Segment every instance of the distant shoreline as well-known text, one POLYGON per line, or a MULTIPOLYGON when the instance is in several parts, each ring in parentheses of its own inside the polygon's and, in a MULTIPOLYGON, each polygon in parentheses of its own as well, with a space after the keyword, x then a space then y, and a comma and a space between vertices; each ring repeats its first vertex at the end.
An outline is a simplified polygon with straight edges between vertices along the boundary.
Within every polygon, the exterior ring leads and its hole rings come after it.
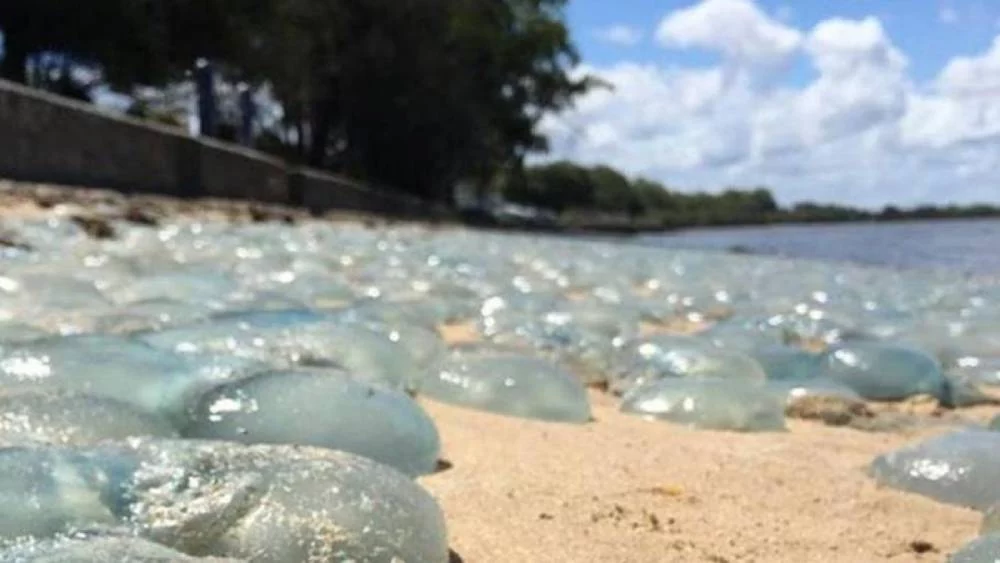
POLYGON ((799 221, 760 223, 746 223, 722 225, 703 225, 677 228, 664 231, 664 233, 678 233, 687 231, 706 230, 735 230, 757 228, 766 228, 828 226, 876 224, 911 224, 947 222, 990 221, 1000 220, 1000 215, 991 215, 987 216, 947 217, 900 218, 884 219, 856 220, 799 221))
POLYGON ((0 216, 8 216, 15 207, 18 215, 24 215, 27 209, 45 210, 60 204, 79 206, 81 212, 92 212, 98 208, 110 212, 109 219, 124 218, 129 214, 141 221, 154 221, 157 215, 164 217, 177 215, 238 221, 256 222, 274 220, 289 222, 308 219, 373 223, 409 223, 442 227, 463 227, 502 231, 531 232, 569 236, 590 236, 595 235, 615 237, 653 236, 705 230, 734 230, 768 227, 803 227, 823 225, 914 223, 1000 219, 1000 214, 948 217, 875 217, 863 219, 766 220, 734 223, 715 223, 669 226, 657 225, 641 219, 631 220, 622 218, 579 215, 571 219, 543 222, 508 217, 502 218, 456 210, 450 217, 434 217, 403 219, 380 214, 333 210, 319 215, 310 214, 306 209, 292 206, 236 199, 218 198, 185 199, 174 196, 142 193, 127 193, 111 189, 22 182, 0 179, 0 216))

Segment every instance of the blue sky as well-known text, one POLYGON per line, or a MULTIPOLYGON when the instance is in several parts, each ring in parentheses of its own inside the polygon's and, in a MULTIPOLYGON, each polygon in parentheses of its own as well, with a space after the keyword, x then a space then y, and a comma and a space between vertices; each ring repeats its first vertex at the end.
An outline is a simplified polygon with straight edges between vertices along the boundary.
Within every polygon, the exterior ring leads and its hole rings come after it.
POLYGON ((566 14, 584 60, 583 69, 615 84, 614 92, 594 92, 578 103, 576 109, 548 120, 546 129, 554 139, 552 157, 613 164, 632 174, 654 177, 680 190, 718 189, 728 185, 769 184, 784 202, 809 199, 875 206, 890 203, 1000 201, 1000 86, 1000 2, 994 0, 621 0, 571 0, 566 14))
MULTIPOLYGON (((957 0, 946 2, 935 0, 769 0, 756 2, 760 8, 780 21, 799 27, 809 28, 830 17, 859 19, 871 15, 878 17, 890 37, 911 59, 914 78, 930 79, 955 54, 974 54, 986 50, 1000 29, 1000 0, 957 0)), ((607 64, 624 59, 683 65, 700 64, 718 60, 718 56, 708 52, 667 51, 658 47, 651 39, 660 20, 670 12, 697 4, 689 0, 622 0, 616 3, 605 0, 571 0, 567 16, 580 50, 587 61, 596 64, 607 64), (644 40, 634 46, 625 46, 601 39, 600 32, 614 25, 625 25, 644 34, 644 40)), ((799 57, 788 79, 794 82, 802 82, 814 75, 803 57, 799 57)))

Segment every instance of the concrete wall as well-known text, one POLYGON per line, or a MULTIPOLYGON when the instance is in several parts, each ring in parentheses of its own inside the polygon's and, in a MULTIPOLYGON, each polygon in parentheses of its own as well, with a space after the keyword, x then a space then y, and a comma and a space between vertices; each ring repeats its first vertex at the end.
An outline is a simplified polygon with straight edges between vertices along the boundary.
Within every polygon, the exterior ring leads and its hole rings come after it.
POLYGON ((289 176, 293 202, 316 213, 331 209, 356 211, 403 218, 437 218, 445 211, 430 203, 407 195, 378 190, 364 185, 345 177, 305 168, 298 168, 290 172, 289 176))
POLYGON ((289 203, 288 176, 287 168, 282 160, 239 146, 206 139, 200 139, 198 155, 200 172, 200 186, 202 195, 224 198, 247 199, 271 203, 289 203))
POLYGON ((419 199, 388 191, 373 189, 343 177, 308 169, 290 168, 280 159, 233 144, 189 136, 185 131, 129 118, 109 115, 89 105, 65 99, 0 80, 0 177, 22 181, 110 188, 125 192, 152 193, 181 197, 222 197, 304 206, 317 213, 338 209, 360 211, 399 217, 432 218, 449 213, 444 209, 419 199))
POLYGON ((125 191, 174 193, 180 183, 182 146, 191 140, 181 130, 149 125, 133 120, 107 116, 89 106, 33 91, 5 82, 0 82, 0 176, 20 180, 106 187, 125 191))

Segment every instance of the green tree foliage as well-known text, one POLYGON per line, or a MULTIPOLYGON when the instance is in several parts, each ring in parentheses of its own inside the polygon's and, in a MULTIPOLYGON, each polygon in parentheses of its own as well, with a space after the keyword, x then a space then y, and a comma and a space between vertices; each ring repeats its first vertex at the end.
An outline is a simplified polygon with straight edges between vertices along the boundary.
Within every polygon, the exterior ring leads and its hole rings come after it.
POLYGON ((1000 208, 983 204, 941 207, 924 205, 908 209, 890 206, 878 213, 841 205, 802 203, 787 208, 779 206, 769 189, 762 187, 747 189, 730 188, 718 193, 688 193, 671 190, 657 182, 642 178, 630 179, 608 166, 587 167, 564 161, 529 167, 523 177, 509 177, 499 188, 505 200, 561 213, 568 226, 669 228, 693 226, 731 225, 788 222, 834 222, 959 217, 980 217, 1000 215, 1000 208))
MULTIPOLYGON (((590 209, 594 208, 595 190, 592 176, 583 168, 568 162, 559 162, 546 166, 529 169, 526 175, 525 187, 530 197, 519 202, 546 208, 559 212, 563 212, 573 208, 590 209)), ((516 196, 512 200, 517 201, 516 196)))
MULTIPOLYGON (((448 4, 431 0, 374 0, 363 2, 288 0, 281 4, 279 14, 265 30, 263 41, 270 56, 260 61, 259 74, 270 77, 279 96, 290 110, 291 125, 303 132, 300 138, 301 157, 312 165, 333 168, 370 181, 387 184, 427 197, 434 197, 437 185, 452 182, 459 167, 465 108, 452 102, 460 85, 446 42, 449 31, 448 4)), ((246 61, 246 66, 255 67, 255 61, 246 61)))
POLYGON ((588 180, 593 187, 592 199, 594 207, 604 212, 636 214, 640 211, 638 195, 634 192, 628 179, 622 174, 613 168, 601 165, 587 170, 588 180))
POLYGON ((577 218, 589 212, 594 216, 619 216, 626 220, 642 220, 646 223, 653 222, 663 226, 696 225, 714 225, 770 221, 780 210, 769 190, 760 187, 750 190, 729 189, 717 195, 702 193, 686 193, 670 191, 660 183, 642 178, 631 180, 617 170, 607 166, 586 167, 563 161, 529 168, 522 182, 511 181, 503 186, 502 191, 505 198, 513 202, 547 209, 562 213, 572 210, 577 218))
POLYGON ((30 55, 45 52, 57 52, 80 61, 100 64, 108 81, 115 85, 128 87, 138 84, 157 84, 181 76, 198 57, 211 57, 225 60, 251 56, 257 39, 256 29, 270 16, 271 0, 89 0, 85 2, 68 2, 61 0, 34 0, 27 2, 0 2, 0 28, 4 32, 5 54, 0 72, 7 79, 24 82, 26 61, 30 55))
POLYGON ((261 75, 269 77, 289 111, 290 125, 300 131, 300 152, 311 165, 326 166, 428 197, 446 198, 456 179, 473 179, 485 184, 500 168, 519 164, 528 151, 546 148, 545 140, 537 134, 537 122, 546 111, 562 109, 591 85, 589 79, 572 77, 569 70, 578 60, 561 15, 564 0, 375 0, 352 2, 345 0, 284 0, 263 35, 266 55, 245 65, 259 65, 261 75))

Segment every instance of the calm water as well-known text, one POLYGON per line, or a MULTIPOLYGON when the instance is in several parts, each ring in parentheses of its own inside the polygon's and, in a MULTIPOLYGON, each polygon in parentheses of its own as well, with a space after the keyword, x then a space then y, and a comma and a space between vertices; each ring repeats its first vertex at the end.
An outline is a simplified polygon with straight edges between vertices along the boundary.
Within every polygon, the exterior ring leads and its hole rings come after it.
POLYGON ((898 268, 942 268, 977 274, 1000 273, 1000 219, 970 220, 820 225, 792 225, 685 230, 663 235, 640 236, 641 243, 666 247, 726 250, 738 245, 754 253, 779 255, 789 257, 847 261, 898 268))

